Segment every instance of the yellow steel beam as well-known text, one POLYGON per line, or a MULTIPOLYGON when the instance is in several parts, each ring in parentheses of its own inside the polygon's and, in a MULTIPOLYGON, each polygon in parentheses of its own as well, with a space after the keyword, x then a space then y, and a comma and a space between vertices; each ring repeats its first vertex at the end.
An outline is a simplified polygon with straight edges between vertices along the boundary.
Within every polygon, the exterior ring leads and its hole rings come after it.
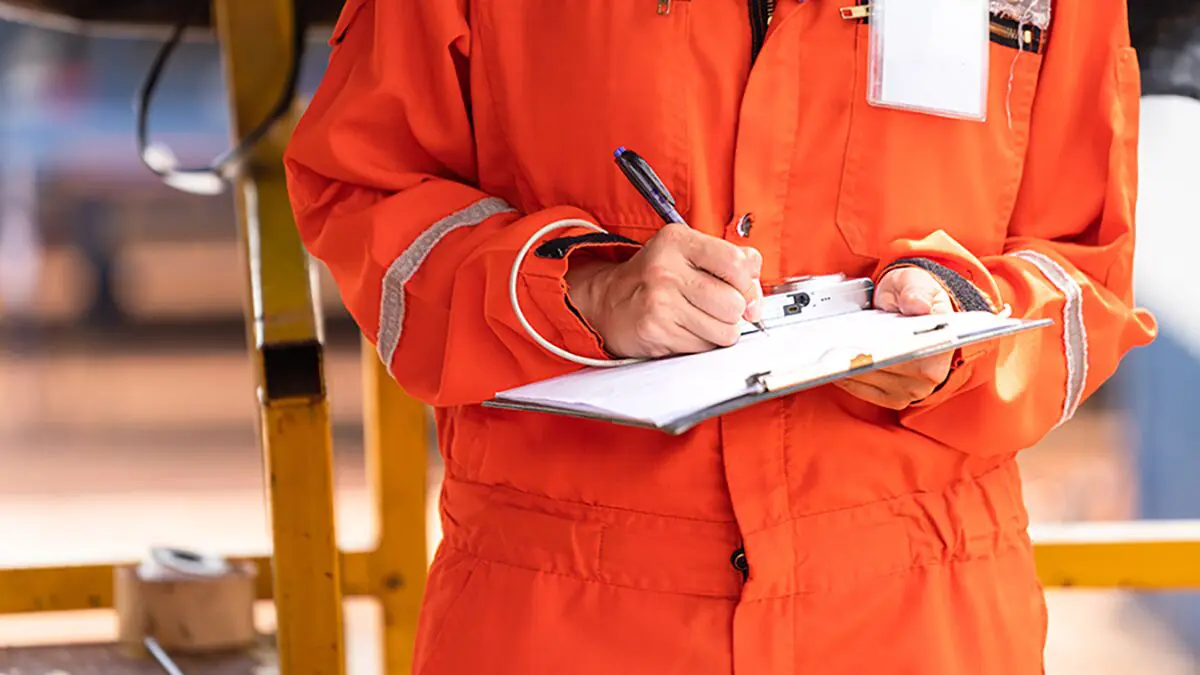
POLYGON ((1043 584, 1048 587, 1079 587, 1136 589, 1140 590, 1200 588, 1200 521, 1131 521, 1034 525, 1031 529, 1038 571, 1043 584))
MULTIPOLYGON (((1038 525, 1030 529, 1035 542, 1035 555, 1042 583, 1048 587, 1124 588, 1133 590, 1200 589, 1200 521, 1135 521, 1038 525)), ((388 673, 403 672, 411 658, 411 636, 424 584, 424 533, 414 512, 389 512, 400 504, 415 502, 416 477, 424 473, 416 466, 408 473, 386 474, 389 471, 406 467, 406 462, 418 456, 416 447, 401 445, 373 459, 373 482, 392 476, 388 487, 395 487, 397 499, 381 498, 382 537, 391 547, 369 552, 345 552, 340 561, 345 596, 375 596, 384 604, 388 673), (390 529, 389 523, 409 523, 405 529, 390 529)), ((112 607, 113 564, 0 569, 0 615, 112 607)), ((417 414, 418 407, 396 390, 385 389, 368 406, 383 405, 392 415, 380 416, 381 426, 369 432, 369 438, 379 439, 396 432, 403 438, 416 439, 416 430, 425 423, 417 414)), ((270 558, 237 556, 234 560, 251 560, 260 566, 258 598, 271 599, 270 558)), ((372 448, 378 450, 382 445, 372 439, 372 448)))
MULTIPOLYGON (((325 387, 321 327, 313 296, 309 263, 292 219, 281 158, 291 127, 291 118, 262 140, 235 176, 235 194, 245 267, 249 275, 248 329, 257 379, 260 413, 258 421, 263 450, 273 544, 274 599, 277 613, 280 674, 340 675, 344 670, 341 591, 334 521, 330 416, 325 387)), ((293 0, 213 0, 214 21, 220 41, 231 100, 232 133, 236 142, 267 118, 285 86, 293 54, 293 0)))
MULTIPOLYGON (((0 569, 0 615, 22 613, 68 611, 103 608, 111 608, 113 604, 113 564, 62 566, 0 569)), ((381 584, 371 573, 373 552, 348 552, 342 555, 343 591, 346 596, 365 596, 379 594, 381 584)), ((252 561, 258 566, 258 598, 262 600, 272 599, 273 595, 270 557, 236 557, 230 559, 252 561)))
POLYGON ((372 577, 382 581, 379 597, 383 616, 383 640, 384 674, 395 675, 411 672, 413 640, 425 582, 427 563, 425 504, 427 475, 426 458, 428 439, 426 409, 421 403, 405 395, 388 374, 371 345, 363 340, 364 414, 367 468, 376 511, 379 536, 377 553, 370 558, 372 577))
MULTIPOLYGON (((1200 589, 1200 521, 1139 521, 1135 522, 1037 525, 1030 529, 1035 541, 1035 555, 1041 580, 1048 587, 1078 587, 1144 589, 1200 589)), ((390 653, 404 656, 412 624, 422 591, 424 569, 411 552, 424 551, 423 544, 413 541, 418 530, 411 529, 397 537, 383 537, 395 541, 395 551, 345 552, 340 562, 345 596, 377 596, 395 619, 390 630, 401 644, 390 653)), ((112 607, 112 564, 0 569, 0 614, 79 610, 112 607)), ((235 557, 255 562, 260 568, 258 598, 272 598, 269 557, 235 557)), ((410 513, 384 516, 402 524, 416 519, 410 513)), ((389 460, 381 456, 380 468, 387 468, 389 460)), ((391 483, 404 491, 402 483, 391 483)), ((418 422, 414 414, 408 422, 418 422)))

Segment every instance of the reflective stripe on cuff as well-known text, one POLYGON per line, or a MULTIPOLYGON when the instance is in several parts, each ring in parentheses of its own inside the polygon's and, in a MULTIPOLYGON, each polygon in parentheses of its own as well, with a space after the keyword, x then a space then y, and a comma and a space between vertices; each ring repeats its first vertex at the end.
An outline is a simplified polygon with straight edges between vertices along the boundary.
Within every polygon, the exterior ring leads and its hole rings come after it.
POLYGON ((1062 266, 1044 254, 1029 249, 1007 254, 1032 264, 1064 294, 1065 300, 1063 311, 1063 338, 1067 369, 1067 380, 1062 415, 1057 425, 1061 425, 1073 417, 1082 399, 1087 379, 1088 357, 1087 353, 1088 343, 1082 303, 1083 296, 1081 287, 1062 266))
POLYGON ((378 336, 376 346, 379 357, 386 367, 390 367, 401 337, 405 312, 405 286, 417 272, 435 246, 449 233, 461 227, 475 226, 497 214, 516 211, 500 198, 489 197, 479 201, 438 221, 419 235, 407 249, 391 263, 383 278, 378 336))

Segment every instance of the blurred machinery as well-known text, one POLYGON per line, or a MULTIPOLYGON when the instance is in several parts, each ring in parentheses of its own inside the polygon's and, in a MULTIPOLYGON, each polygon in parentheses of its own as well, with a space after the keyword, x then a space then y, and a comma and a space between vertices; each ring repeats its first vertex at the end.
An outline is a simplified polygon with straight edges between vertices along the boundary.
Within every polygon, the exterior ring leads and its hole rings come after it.
MULTIPOLYGON (((301 59, 311 28, 330 25, 342 7, 340 0, 197 0, 169 3, 129 0, 34 2, 0 2, 0 15, 69 31, 100 31, 104 34, 166 38, 138 97, 138 148, 145 167, 169 184, 201 195, 230 194, 236 211, 245 290, 245 332, 257 381, 258 429, 264 460, 264 480, 272 537, 272 555, 252 561, 263 571, 256 595, 275 601, 277 630, 273 640, 279 673, 333 675, 345 671, 342 595, 373 595, 382 607, 385 671, 408 672, 411 659, 411 640, 425 576, 425 486, 426 416, 423 408, 401 394, 368 348, 364 350, 367 463, 379 526, 378 547, 369 551, 338 551, 334 527, 330 416, 325 379, 323 318, 314 299, 314 275, 291 217, 281 159, 297 111, 296 98, 301 59), (182 42, 215 33, 221 48, 224 84, 229 94, 230 149, 210 162, 186 169, 170 150, 151 144, 144 125, 151 96, 169 56, 182 42)), ((0 570, 0 614, 113 607, 115 577, 125 561, 113 564, 0 570)), ((140 672, 141 664, 125 663, 115 650, 74 659, 66 648, 4 654, 21 671, 59 669, 70 664, 103 662, 107 673, 140 672)), ((246 672, 245 657, 235 658, 232 672, 246 672)), ((112 152, 102 154, 101 161, 114 161, 112 152)))
MULTIPOLYGON (((1181 297, 1192 284, 1192 252, 1200 248, 1195 181, 1200 172, 1200 4, 1190 0, 1172 0, 1164 2, 1130 2, 1131 34, 1141 62, 1143 75, 1136 275, 1138 301, 1156 313, 1162 330, 1156 343, 1133 353, 1122 370, 1126 407, 1134 413, 1131 443, 1138 463, 1138 517, 1155 520, 1200 519, 1200 418, 1195 414, 1200 408, 1200 313, 1193 303, 1181 297)), ((1141 602, 1176 631, 1193 654, 1200 656, 1200 597, 1193 593, 1166 592, 1146 595, 1141 602)))
MULTIPOLYGON (((161 2, 153 0, 6 0, 0 4, 0 19, 37 24, 54 29, 77 33, 116 35, 127 37, 165 37, 182 18, 189 28, 198 29, 206 36, 219 18, 219 11, 204 0, 161 2)), ((343 4, 342 0, 299 0, 292 6, 317 30, 328 30, 334 23, 343 4)))

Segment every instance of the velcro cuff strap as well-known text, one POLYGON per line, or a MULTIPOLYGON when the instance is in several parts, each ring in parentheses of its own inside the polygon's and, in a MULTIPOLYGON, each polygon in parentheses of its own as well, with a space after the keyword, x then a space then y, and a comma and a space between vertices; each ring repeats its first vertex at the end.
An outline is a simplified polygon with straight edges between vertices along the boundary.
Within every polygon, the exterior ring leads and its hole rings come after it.
POLYGON ((885 269, 884 274, 893 269, 901 267, 916 267, 928 272, 938 279, 941 284, 951 296, 960 311, 985 311, 994 312, 995 310, 985 295, 973 284, 960 274, 946 266, 927 258, 911 257, 896 260, 885 269))
POLYGON ((548 240, 539 245, 535 251, 535 256, 547 259, 564 259, 574 249, 581 246, 589 246, 613 244, 640 245, 636 241, 620 235, 609 233, 596 232, 592 233, 557 238, 548 240))

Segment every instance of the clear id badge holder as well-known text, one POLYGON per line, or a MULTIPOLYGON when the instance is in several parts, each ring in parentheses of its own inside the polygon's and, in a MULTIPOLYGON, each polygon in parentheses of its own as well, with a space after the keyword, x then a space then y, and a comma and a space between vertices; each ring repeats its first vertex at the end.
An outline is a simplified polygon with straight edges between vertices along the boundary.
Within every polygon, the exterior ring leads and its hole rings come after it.
POLYGON ((950 118, 982 122, 986 120, 989 64, 989 0, 871 0, 870 7, 868 74, 867 97, 872 105, 950 118))

